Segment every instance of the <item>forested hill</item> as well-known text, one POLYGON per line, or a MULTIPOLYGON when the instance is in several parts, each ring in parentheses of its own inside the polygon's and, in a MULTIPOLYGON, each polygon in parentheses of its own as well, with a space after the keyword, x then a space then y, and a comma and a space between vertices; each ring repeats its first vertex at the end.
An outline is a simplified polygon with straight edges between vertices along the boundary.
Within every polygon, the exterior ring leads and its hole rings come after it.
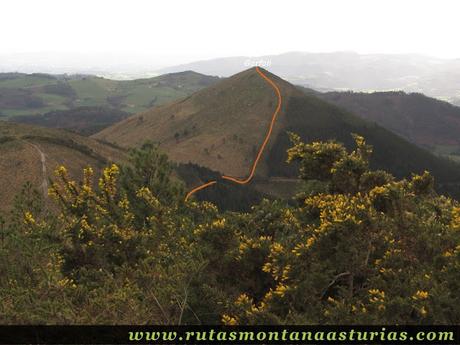
POLYGON ((449 155, 455 159, 460 159, 460 108, 449 103, 425 96, 419 93, 387 92, 360 93, 356 92, 329 92, 327 93, 316 93, 317 96, 340 107, 346 109, 367 120, 375 122, 414 143, 439 154, 449 155))

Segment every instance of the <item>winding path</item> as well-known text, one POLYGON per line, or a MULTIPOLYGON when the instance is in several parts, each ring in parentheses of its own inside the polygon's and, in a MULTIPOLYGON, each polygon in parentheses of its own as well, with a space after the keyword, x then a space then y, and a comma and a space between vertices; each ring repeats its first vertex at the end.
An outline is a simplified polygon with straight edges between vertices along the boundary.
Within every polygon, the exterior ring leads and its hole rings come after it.
POLYGON ((44 198, 46 199, 48 195, 48 182, 47 178, 46 161, 46 157, 43 151, 36 145, 32 143, 28 142, 26 142, 30 145, 35 148, 35 149, 39 154, 42 167, 42 174, 43 180, 41 186, 43 193, 44 198))
MULTIPOLYGON (((222 175, 221 178, 231 181, 235 183, 243 185, 249 183, 252 179, 255 173, 257 166, 267 144, 271 136, 276 119, 281 109, 282 103, 282 98, 281 93, 279 87, 260 70, 259 67, 255 67, 257 72, 275 91, 278 99, 278 103, 276 108, 272 116, 271 122, 268 130, 264 140, 253 163, 249 174, 247 178, 243 179, 238 178, 225 175, 222 175)), ((195 193, 217 183, 217 180, 212 180, 197 187, 188 192, 185 198, 185 202, 195 193)))

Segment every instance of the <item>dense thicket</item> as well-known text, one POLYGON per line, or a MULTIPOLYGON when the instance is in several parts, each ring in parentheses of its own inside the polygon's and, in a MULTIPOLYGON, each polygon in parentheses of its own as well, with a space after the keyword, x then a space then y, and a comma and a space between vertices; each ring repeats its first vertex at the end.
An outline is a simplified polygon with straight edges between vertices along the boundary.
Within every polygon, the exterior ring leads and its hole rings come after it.
POLYGON ((244 324, 367 323, 460 323, 460 206, 455 200, 435 194, 433 177, 427 172, 405 180, 397 180, 387 172, 368 169, 372 149, 360 136, 354 136, 356 148, 350 152, 341 144, 329 141, 306 144, 292 134, 293 147, 288 152, 289 162, 297 162, 304 186, 291 206, 282 201, 264 200, 245 213, 222 212, 209 202, 183 200, 183 189, 166 158, 152 144, 133 151, 130 163, 124 166, 109 165, 97 180, 91 168, 84 169, 82 181, 73 181, 62 166, 56 172, 57 178, 49 190, 57 206, 46 211, 38 194, 27 184, 18 196, 13 212, 0 221, 0 323, 165 323, 172 324, 209 323, 244 324))

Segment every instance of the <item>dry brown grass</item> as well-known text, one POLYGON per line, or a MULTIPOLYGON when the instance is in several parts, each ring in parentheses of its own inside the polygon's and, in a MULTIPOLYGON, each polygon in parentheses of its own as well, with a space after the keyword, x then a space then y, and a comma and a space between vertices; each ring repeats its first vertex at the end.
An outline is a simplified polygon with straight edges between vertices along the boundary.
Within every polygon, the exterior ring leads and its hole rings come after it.
POLYGON ((80 136, 66 131, 49 129, 33 126, 0 122, 0 210, 9 210, 15 195, 19 192, 22 186, 28 181, 39 190, 44 179, 53 178, 55 169, 60 165, 66 166, 71 176, 80 179, 83 167, 90 166, 99 170, 107 161, 119 161, 124 159, 124 152, 120 150, 92 139, 80 136), (37 147, 46 155, 46 176, 43 176, 41 158, 37 147))

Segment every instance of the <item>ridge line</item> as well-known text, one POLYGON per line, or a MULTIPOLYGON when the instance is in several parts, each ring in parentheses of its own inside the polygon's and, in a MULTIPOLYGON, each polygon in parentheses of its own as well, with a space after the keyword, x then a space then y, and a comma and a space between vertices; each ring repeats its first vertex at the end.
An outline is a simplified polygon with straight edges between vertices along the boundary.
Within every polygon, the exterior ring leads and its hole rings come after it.
MULTIPOLYGON (((222 175, 221 178, 231 181, 235 183, 243 185, 249 183, 252 179, 255 173, 257 166, 267 144, 270 138, 278 115, 281 109, 282 103, 282 98, 281 93, 277 85, 261 71, 257 65, 256 67, 256 71, 264 80, 270 84, 275 91, 278 99, 278 103, 271 120, 270 125, 264 140, 253 163, 249 176, 245 179, 241 179, 225 175, 222 175)), ((197 187, 188 192, 184 200, 187 201, 194 193, 206 188, 217 183, 217 180, 212 180, 197 187)))

